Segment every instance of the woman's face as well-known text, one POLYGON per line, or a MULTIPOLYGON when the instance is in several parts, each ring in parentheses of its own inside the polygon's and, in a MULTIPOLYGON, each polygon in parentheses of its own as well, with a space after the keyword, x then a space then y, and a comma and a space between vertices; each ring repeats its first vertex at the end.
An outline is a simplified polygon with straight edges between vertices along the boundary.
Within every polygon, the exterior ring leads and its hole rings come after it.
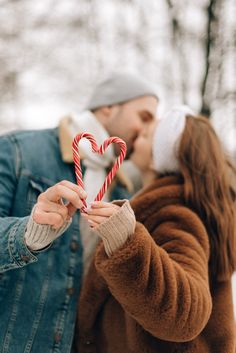
POLYGON ((146 172, 147 170, 151 170, 152 162, 152 151, 153 135, 157 122, 156 120, 146 126, 135 141, 134 144, 134 148, 133 152, 130 157, 130 159, 138 168, 141 172, 146 172))

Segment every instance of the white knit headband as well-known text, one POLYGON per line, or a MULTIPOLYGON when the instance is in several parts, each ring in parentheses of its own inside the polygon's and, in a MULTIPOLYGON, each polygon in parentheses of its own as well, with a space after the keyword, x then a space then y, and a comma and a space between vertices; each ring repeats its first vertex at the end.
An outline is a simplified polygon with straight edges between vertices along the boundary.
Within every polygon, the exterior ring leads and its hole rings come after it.
POLYGON ((182 105, 174 108, 169 111, 158 123, 154 133, 153 144, 153 156, 154 168, 158 173, 175 172, 179 172, 179 165, 177 157, 177 154, 179 146, 180 138, 184 130, 186 122, 186 115, 190 115, 194 116, 196 114, 187 106, 182 105))

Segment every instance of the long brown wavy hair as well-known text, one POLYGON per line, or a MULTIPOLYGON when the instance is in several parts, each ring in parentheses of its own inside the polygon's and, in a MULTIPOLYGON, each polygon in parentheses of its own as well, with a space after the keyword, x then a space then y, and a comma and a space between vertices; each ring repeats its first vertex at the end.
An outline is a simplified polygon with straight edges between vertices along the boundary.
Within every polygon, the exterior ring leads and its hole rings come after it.
POLYGON ((209 272, 211 280, 223 280, 228 279, 236 268, 236 189, 235 185, 236 175, 236 170, 225 153, 221 143, 209 120, 202 116, 195 117, 187 116, 185 129, 182 135, 178 153, 178 157, 180 165, 180 171, 184 178, 184 185, 185 199, 188 205, 198 213, 206 228, 209 236, 210 246, 209 272))

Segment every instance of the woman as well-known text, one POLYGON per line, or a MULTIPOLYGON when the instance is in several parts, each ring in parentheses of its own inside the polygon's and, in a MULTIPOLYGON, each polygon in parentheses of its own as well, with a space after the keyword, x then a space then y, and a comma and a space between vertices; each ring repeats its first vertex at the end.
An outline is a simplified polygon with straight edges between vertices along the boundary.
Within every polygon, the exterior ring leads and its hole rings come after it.
POLYGON ((84 216, 89 222, 94 231, 102 240, 98 246, 83 287, 79 303, 76 341, 78 352, 117 353, 235 353, 234 323, 231 284, 231 277, 236 265, 235 240, 235 187, 231 179, 235 176, 235 171, 225 155, 218 139, 209 121, 205 117, 195 116, 186 106, 171 110, 165 118, 158 122, 153 135, 153 129, 146 132, 136 140, 133 160, 143 172, 146 187, 130 202, 126 201, 113 204, 101 202, 93 203, 84 216))

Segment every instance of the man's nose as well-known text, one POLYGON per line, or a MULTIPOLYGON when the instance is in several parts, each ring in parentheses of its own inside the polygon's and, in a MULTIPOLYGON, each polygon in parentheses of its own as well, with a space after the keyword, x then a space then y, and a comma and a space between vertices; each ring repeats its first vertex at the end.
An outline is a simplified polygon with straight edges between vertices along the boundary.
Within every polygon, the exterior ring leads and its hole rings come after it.
POLYGON ((136 130, 137 134, 140 134, 143 130, 145 127, 145 123, 143 122, 139 122, 136 126, 136 130))
POLYGON ((144 123, 142 128, 140 132, 141 135, 146 135, 148 131, 148 124, 146 123, 144 123))

